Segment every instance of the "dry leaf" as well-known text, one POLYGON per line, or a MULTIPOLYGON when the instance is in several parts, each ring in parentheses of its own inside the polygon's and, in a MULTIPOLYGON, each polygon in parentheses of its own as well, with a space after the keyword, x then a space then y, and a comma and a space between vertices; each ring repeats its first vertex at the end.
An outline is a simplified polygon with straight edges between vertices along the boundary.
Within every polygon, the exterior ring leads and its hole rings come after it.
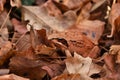
MULTIPOLYGON (((86 3, 90 1, 91 0, 62 0, 62 3, 68 7, 70 9, 82 8, 86 3)), ((59 2, 61 1, 57 0, 55 1, 59 2)))
POLYGON ((21 5, 21 0, 10 0, 10 3, 12 7, 19 7, 17 8, 21 7, 22 3, 21 5))
MULTIPOLYGON (((95 80, 89 77, 92 75, 97 74, 99 75, 99 74, 103 68, 100 66, 96 65, 92 63, 92 59, 88 57, 86 58, 85 58, 81 56, 76 53, 74 53, 74 57, 68 57, 65 61, 67 70, 69 74, 78 74, 78 72, 81 76, 82 77, 86 78, 84 79, 87 80, 95 80)), ((100 78, 99 76, 98 78, 100 78)))
POLYGON ((6 0, 0 0, 0 11, 1 13, 4 9, 4 5, 6 2, 6 0))
POLYGON ((0 66, 4 64, 5 60, 6 62, 8 58, 9 60, 10 56, 14 53, 11 53, 10 50, 12 50, 12 43, 8 41, 9 42, 4 43, 4 47, 3 45, 2 48, 0 50, 0 58, 1 56, 0 61, 0 66))
POLYGON ((78 24, 83 20, 88 19, 90 16, 90 12, 92 5, 90 2, 88 3, 82 8, 80 13, 77 19, 76 24, 78 24))
POLYGON ((10 60, 10 65, 9 63, 10 68, 10 72, 11 72, 24 77, 30 78, 30 80, 42 80, 42 78, 44 78, 46 74, 46 71, 42 69, 41 68, 40 64, 36 61, 28 59, 23 57, 16 56, 14 57, 10 60))
POLYGON ((19 34, 15 34, 13 40, 14 41, 16 37, 19 37, 15 43, 16 50, 19 51, 24 51, 28 49, 30 46, 31 48, 30 37, 30 33, 28 33, 30 32, 26 33, 22 35, 19 36, 19 34))
POLYGON ((104 27, 105 23, 101 21, 97 20, 91 21, 93 20, 85 20, 81 21, 77 26, 76 24, 77 27, 80 31, 81 32, 91 39, 91 40, 94 44, 98 44, 98 41, 102 35, 104 30, 104 27))
POLYGON ((49 47, 48 47, 44 45, 39 45, 37 46, 36 46, 35 50, 36 54, 40 54, 47 55, 51 56, 52 55, 55 53, 56 49, 49 47))
POLYGON ((8 74, 10 75, 6 75, 0 76, 0 80, 29 80, 31 79, 21 77, 14 74, 8 74))
POLYGON ((40 6, 46 2, 46 0, 36 0, 35 3, 40 6))
POLYGON ((114 24, 116 19, 120 16, 120 3, 115 3, 114 5, 113 3, 111 10, 109 18, 109 23, 111 24, 112 30, 111 28, 111 33, 112 34, 108 35, 108 37, 112 37, 114 35, 115 31, 116 27, 115 29, 115 24, 114 24))
POLYGON ((9 73, 11 71, 8 69, 0 69, 0 75, 4 75, 9 73))
POLYGON ((14 30, 21 34, 23 34, 27 32, 27 26, 26 28, 27 22, 21 22, 14 18, 11 20, 11 21, 14 27, 14 30))
POLYGON ((109 51, 111 52, 109 53, 116 56, 116 63, 120 63, 120 58, 119 60, 120 54, 120 45, 113 45, 111 46, 109 51))
POLYGON ((50 76, 52 78, 61 74, 62 74, 65 68, 65 66, 64 62, 59 62, 59 63, 47 65, 48 66, 44 66, 41 68, 47 71, 47 72, 50 76))
POLYGON ((61 75, 51 79, 54 80, 94 80, 86 76, 82 76, 79 74, 61 74, 61 75))
POLYGON ((97 3, 92 6, 94 7, 92 7, 90 12, 92 12, 98 8, 104 3, 105 3, 106 0, 99 0, 101 1, 97 0, 99 1, 93 1, 97 3))
POLYGON ((107 20, 109 13, 108 5, 109 7, 108 3, 109 5, 110 3, 109 4, 110 0, 101 0, 97 1, 93 1, 93 5, 90 11, 90 15, 89 19, 92 20, 100 20, 105 21, 106 18, 107 20))
POLYGON ((47 10, 48 14, 57 18, 60 19, 62 18, 62 13, 53 2, 52 0, 48 0, 44 5, 47 10))
MULTIPOLYGON (((76 52, 81 55, 85 57, 89 55, 90 52, 95 46, 88 37, 87 37, 81 33, 79 29, 71 29, 60 33, 56 33, 51 35, 50 34, 48 38, 50 39, 54 38, 53 39, 55 38, 62 39, 62 38, 66 40, 68 45, 69 46, 67 46, 70 51, 73 52, 75 51, 76 52)), ((97 49, 98 51, 96 51, 97 53, 94 52, 94 54, 98 55, 99 50, 100 49, 97 49)), ((96 57, 95 55, 94 57, 96 57)))
POLYGON ((47 30, 47 32, 51 32, 51 30, 60 31, 62 31, 68 27, 74 24, 75 20, 76 20, 76 16, 75 12, 71 11, 68 11, 62 15, 61 19, 57 19, 56 17, 52 16, 49 15, 47 9, 49 9, 49 7, 44 4, 44 5, 40 7, 38 6, 24 6, 22 7, 23 13, 22 11, 24 19, 26 20, 30 20, 30 24, 33 26, 34 26, 35 29, 39 29, 43 28, 47 30))

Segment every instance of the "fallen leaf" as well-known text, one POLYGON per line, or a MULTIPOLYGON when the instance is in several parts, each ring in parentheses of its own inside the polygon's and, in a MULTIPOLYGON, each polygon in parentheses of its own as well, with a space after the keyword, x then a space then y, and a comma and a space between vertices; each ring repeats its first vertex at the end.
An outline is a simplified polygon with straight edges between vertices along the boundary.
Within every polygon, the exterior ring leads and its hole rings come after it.
POLYGON ((0 58, 1 56, 0 61, 0 66, 2 66, 3 65, 6 60, 7 62, 7 58, 8 60, 12 54, 13 55, 14 54, 9 51, 12 50, 12 43, 8 41, 9 42, 4 43, 4 47, 3 45, 2 48, 0 50, 0 58))
POLYGON ((92 20, 97 20, 106 21, 104 20, 108 19, 109 11, 110 2, 109 4, 110 0, 109 1, 105 0, 101 0, 99 1, 93 1, 93 5, 90 11, 90 15, 89 19, 92 20))
POLYGON ((11 71, 8 69, 0 69, 0 75, 5 75, 9 73, 11 71))
POLYGON ((105 23, 101 21, 97 20, 91 21, 93 20, 85 20, 81 21, 77 26, 76 24, 77 27, 80 31, 81 32, 91 39, 91 40, 94 44, 98 44, 98 41, 102 35, 104 30, 104 27, 105 23))
MULTIPOLYGON (((68 7, 70 9, 82 8, 86 3, 90 1, 91 0, 81 0, 83 1, 79 0, 62 0, 61 3, 62 3, 68 7)), ((59 2, 61 1, 57 0, 55 1, 59 2)))
MULTIPOLYGON (((50 39, 54 38, 53 39, 55 38, 62 39, 62 38, 66 40, 68 45, 68 49, 72 52, 76 52, 81 55, 85 57, 87 57, 92 49, 95 47, 94 43, 92 43, 90 39, 83 34, 81 33, 79 29, 69 29, 71 30, 67 30, 65 31, 60 33, 56 33, 48 36, 49 40, 50 39)), ((96 51, 97 53, 93 53, 97 55, 98 54, 98 51, 96 51)), ((99 50, 98 48, 97 50, 99 50)))
POLYGON ((62 80, 60 79, 65 80, 94 80, 90 78, 85 76, 81 76, 80 74, 62 74, 59 76, 55 76, 57 77, 50 79, 53 80, 62 80))
POLYGON ((10 3, 12 7, 19 7, 17 8, 21 7, 22 3, 21 5, 21 0, 13 0, 15 1, 11 0, 10 1, 10 3))
POLYGON ((114 34, 115 40, 120 40, 119 33, 120 35, 120 26, 119 28, 120 24, 120 16, 116 18, 114 22, 115 30, 114 29, 114 34))
POLYGON ((47 65, 48 66, 42 66, 42 69, 46 70, 47 72, 50 76, 52 78, 58 75, 62 74, 65 68, 65 66, 64 62, 59 62, 59 63, 47 65))
POLYGON ((21 77, 14 74, 8 74, 10 75, 6 75, 0 76, 0 80, 29 80, 31 79, 21 77))
POLYGON ((44 78, 46 74, 46 71, 42 69, 41 68, 40 64, 37 62, 33 60, 22 57, 16 56, 17 57, 13 57, 10 61, 10 65, 9 63, 10 69, 9 67, 10 71, 11 72, 24 77, 30 78, 30 80, 34 80, 34 79, 38 80, 42 80, 42 78, 44 78))
POLYGON ((44 5, 40 7, 38 6, 24 6, 22 7, 23 13, 22 11, 24 19, 25 20, 30 20, 30 23, 33 27, 34 25, 34 28, 38 30, 42 28, 46 29, 48 31, 46 32, 51 32, 53 30, 58 31, 62 31, 74 24, 74 23, 76 19, 76 15, 74 11, 68 11, 62 15, 61 19, 57 19, 57 18, 48 14, 48 9, 50 12, 49 7, 50 6, 46 6, 44 3, 44 5))
POLYGON ((22 34, 16 33, 14 34, 13 41, 15 41, 15 46, 17 51, 22 51, 26 50, 30 47, 31 47, 30 37, 30 33, 29 32, 24 34, 20 35, 22 34), (15 40, 16 39, 18 40, 15 40))
POLYGON ((90 12, 92 5, 90 2, 88 3, 84 6, 83 7, 81 10, 81 11, 78 16, 77 19, 76 24, 78 24, 82 21, 88 19, 90 16, 90 12))
MULTIPOLYGON (((84 79, 86 80, 90 80, 88 79, 93 80, 95 80, 89 77, 94 74, 99 74, 103 68, 100 66, 93 64, 92 59, 88 57, 85 58, 81 56, 76 53, 74 53, 74 57, 68 57, 65 61, 67 70, 69 74, 78 74, 78 72, 81 76, 82 77, 86 78, 84 79)), ((100 78, 102 77, 97 77, 100 78)))
POLYGON ((4 5, 6 2, 6 0, 0 0, 0 11, 1 13, 4 9, 4 5))
POLYGON ((40 6, 46 2, 46 0, 36 0, 35 3, 40 6))
POLYGON ((102 0, 100 1, 96 1, 96 4, 92 5, 94 6, 92 7, 90 12, 94 11, 95 10, 101 6, 106 0, 102 0))
POLYGON ((36 54, 38 54, 49 55, 50 56, 54 54, 56 50, 56 49, 49 47, 48 47, 44 45, 40 45, 36 46, 36 50, 35 48, 36 54))
POLYGON ((114 5, 113 3, 111 10, 109 18, 109 22, 111 25, 112 29, 111 30, 111 34, 107 36, 109 37, 112 37, 114 35, 115 29, 115 24, 114 24, 116 19, 120 16, 120 9, 119 11, 120 7, 120 3, 115 3, 114 5))
POLYGON ((14 27, 15 31, 16 31, 21 34, 25 34, 27 31, 27 27, 26 26, 28 22, 21 22, 14 18, 11 20, 11 21, 14 27))
POLYGON ((120 58, 119 60, 120 54, 120 45, 113 45, 111 46, 109 51, 111 52, 109 53, 116 56, 116 63, 120 63, 120 58))

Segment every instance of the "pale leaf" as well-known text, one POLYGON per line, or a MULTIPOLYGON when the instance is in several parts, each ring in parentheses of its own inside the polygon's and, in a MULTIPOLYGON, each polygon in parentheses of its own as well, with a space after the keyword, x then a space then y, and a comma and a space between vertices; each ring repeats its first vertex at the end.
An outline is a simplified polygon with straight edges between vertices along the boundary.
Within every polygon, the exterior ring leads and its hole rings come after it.
POLYGON ((72 73, 75 74, 76 73, 83 74, 87 75, 89 72, 90 66, 92 62, 92 59, 88 57, 86 58, 84 58, 76 53, 74 53, 74 57, 73 57, 66 59, 66 65, 67 69, 70 74, 72 73))
POLYGON ((44 5, 40 7, 38 6, 24 6, 22 7, 24 19, 26 20, 30 20, 30 21, 29 25, 30 23, 33 27, 34 26, 35 29, 39 29, 43 28, 48 29, 46 30, 50 32, 52 30, 50 29, 58 31, 62 31, 66 28, 74 24, 74 23, 76 19, 76 15, 73 11, 69 11, 65 13, 64 14, 62 18, 61 19, 57 19, 56 17, 49 15, 47 10, 45 6, 44 5))
POLYGON ((29 80, 31 79, 21 77, 14 74, 8 74, 10 75, 6 75, 0 76, 0 80, 29 80))

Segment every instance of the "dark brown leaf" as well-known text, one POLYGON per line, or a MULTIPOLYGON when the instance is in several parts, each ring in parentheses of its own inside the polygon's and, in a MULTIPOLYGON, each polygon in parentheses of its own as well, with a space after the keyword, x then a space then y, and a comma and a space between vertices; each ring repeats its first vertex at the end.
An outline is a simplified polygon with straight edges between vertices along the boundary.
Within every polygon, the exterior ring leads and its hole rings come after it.
POLYGON ((22 57, 13 57, 11 60, 9 66, 10 64, 10 72, 17 74, 17 75, 25 77, 30 78, 30 80, 42 80, 42 78, 44 78, 46 74, 46 71, 42 69, 41 68, 40 64, 38 64, 38 62, 32 60, 22 57))

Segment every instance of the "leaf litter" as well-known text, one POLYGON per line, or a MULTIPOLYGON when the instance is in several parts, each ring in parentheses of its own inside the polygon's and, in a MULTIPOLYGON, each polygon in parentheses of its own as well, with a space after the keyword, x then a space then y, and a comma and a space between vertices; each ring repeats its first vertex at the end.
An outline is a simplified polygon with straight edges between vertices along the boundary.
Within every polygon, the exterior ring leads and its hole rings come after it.
POLYGON ((0 0, 0 27, 1 25, 0 32, 0 80, 120 80, 120 70, 119 72, 120 66, 120 36, 119 38, 120 30, 120 20, 119 8, 120 0, 100 0, 102 1, 96 0, 33 0, 29 1, 19 0, 0 0))

